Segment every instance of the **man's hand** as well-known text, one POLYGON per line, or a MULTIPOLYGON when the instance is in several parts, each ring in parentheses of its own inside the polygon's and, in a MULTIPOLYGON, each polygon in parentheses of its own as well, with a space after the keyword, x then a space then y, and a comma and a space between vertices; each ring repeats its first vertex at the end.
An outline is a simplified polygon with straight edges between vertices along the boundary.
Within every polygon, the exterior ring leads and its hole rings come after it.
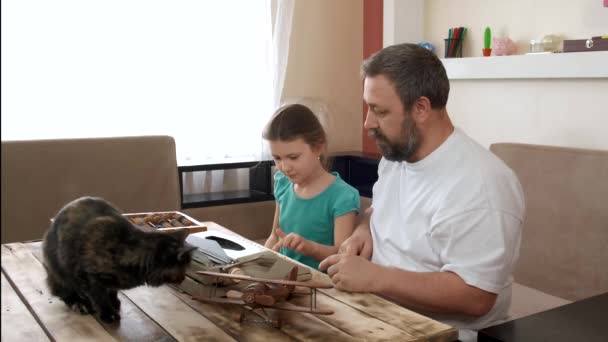
POLYGON ((293 250, 301 254, 309 255, 311 247, 309 241, 305 239, 301 236, 295 233, 285 234, 279 227, 275 231, 278 237, 279 237, 279 241, 274 245, 272 249, 278 252, 280 249, 282 247, 293 250))
POLYGON ((371 257, 373 249, 373 245, 372 241, 371 234, 368 229, 357 229, 353 234, 340 245, 339 252, 341 254, 346 254, 351 255, 360 256, 369 260, 371 257))
POLYGON ((320 263, 319 268, 322 271, 326 269, 328 274, 331 278, 334 285, 338 289, 350 292, 376 292, 375 286, 379 283, 382 269, 382 267, 372 263, 368 260, 360 256, 344 254, 335 254, 327 258, 320 263))

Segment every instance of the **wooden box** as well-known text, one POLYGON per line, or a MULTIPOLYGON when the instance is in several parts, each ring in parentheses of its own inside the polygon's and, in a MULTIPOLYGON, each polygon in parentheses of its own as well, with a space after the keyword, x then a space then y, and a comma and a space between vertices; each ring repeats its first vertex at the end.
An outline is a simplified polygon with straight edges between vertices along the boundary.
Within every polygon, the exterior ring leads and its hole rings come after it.
POLYGON ((608 39, 603 39, 599 37, 596 37, 588 39, 564 40, 563 43, 563 52, 576 52, 599 51, 608 51, 608 39))
POLYGON ((161 231, 167 231, 185 228, 189 229, 189 234, 206 231, 207 227, 189 216, 178 211, 170 211, 166 212, 133 213, 123 214, 132 224, 141 229, 146 230, 151 230, 155 229, 161 231))

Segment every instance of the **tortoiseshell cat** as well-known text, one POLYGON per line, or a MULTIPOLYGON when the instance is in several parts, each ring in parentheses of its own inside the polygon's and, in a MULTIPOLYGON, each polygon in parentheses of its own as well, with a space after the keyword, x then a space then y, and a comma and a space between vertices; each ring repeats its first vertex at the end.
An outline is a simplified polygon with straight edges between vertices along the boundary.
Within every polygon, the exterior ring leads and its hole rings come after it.
POLYGON ((188 229, 181 229, 170 233, 162 232, 145 232, 133 226, 121 213, 108 202, 100 198, 90 197, 83 197, 69 203, 59 211, 50 228, 45 235, 43 243, 44 264, 48 275, 47 282, 53 295, 60 297, 69 307, 84 314, 98 312, 102 321, 109 323, 120 321, 120 301, 117 296, 117 290, 131 288, 145 284, 153 286, 159 286, 165 283, 178 283, 184 280, 186 267, 191 262, 191 253, 195 248, 185 243, 188 229))

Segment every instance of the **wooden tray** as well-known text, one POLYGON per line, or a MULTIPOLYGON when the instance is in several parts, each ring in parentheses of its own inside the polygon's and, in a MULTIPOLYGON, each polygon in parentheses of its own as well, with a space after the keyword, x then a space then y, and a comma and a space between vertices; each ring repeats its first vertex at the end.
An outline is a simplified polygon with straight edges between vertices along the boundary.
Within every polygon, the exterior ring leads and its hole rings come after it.
POLYGON ((603 39, 599 37, 593 37, 595 38, 586 39, 564 40, 563 43, 563 52, 577 52, 608 51, 608 39, 603 39))
POLYGON ((130 222, 140 229, 149 230, 155 229, 161 231, 167 231, 185 228, 189 229, 189 234, 191 234, 206 231, 207 227, 201 224, 201 223, 185 214, 178 211, 170 211, 166 212, 133 213, 123 214, 130 222))

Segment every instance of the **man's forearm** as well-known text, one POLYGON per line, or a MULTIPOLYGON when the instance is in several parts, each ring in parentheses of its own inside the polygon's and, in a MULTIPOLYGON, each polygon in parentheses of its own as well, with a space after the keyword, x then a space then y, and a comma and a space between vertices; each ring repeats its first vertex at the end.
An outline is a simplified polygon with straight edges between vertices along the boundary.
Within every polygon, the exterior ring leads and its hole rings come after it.
POLYGON ((414 272, 393 268, 381 267, 373 292, 412 309, 443 314, 462 314, 472 316, 481 316, 485 314, 493 307, 497 295, 466 284, 457 274, 449 272, 414 272))

